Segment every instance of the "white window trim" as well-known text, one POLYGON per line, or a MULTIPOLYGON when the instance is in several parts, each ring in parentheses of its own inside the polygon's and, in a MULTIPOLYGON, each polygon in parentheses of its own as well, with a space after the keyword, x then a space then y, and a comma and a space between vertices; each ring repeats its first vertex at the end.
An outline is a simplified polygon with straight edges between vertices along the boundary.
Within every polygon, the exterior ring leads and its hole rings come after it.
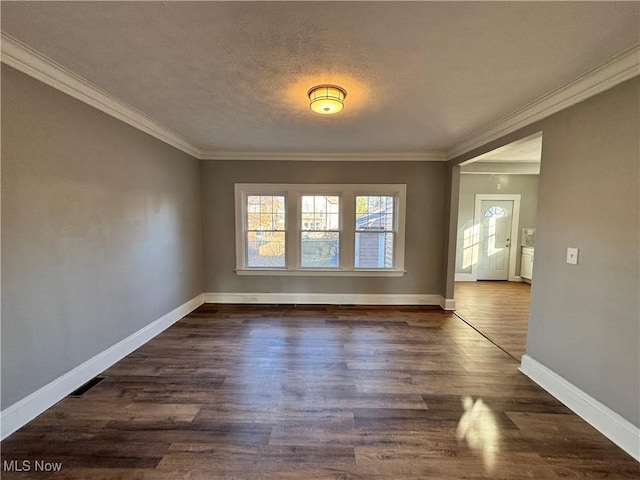
POLYGON ((239 183, 234 185, 235 207, 236 275, 307 276, 335 276, 400 277, 406 273, 404 268, 405 252, 406 184, 267 184, 239 183), (300 244, 299 239, 301 228, 299 210, 300 196, 312 194, 340 195, 341 208, 340 213, 340 268, 315 269, 300 267, 300 244), (359 195, 393 195, 396 199, 395 211, 396 233, 394 249, 394 268, 366 269, 354 267, 355 229, 355 198, 359 195), (269 268, 247 267, 246 248, 246 207, 245 196, 251 194, 284 195, 286 204, 286 230, 285 235, 287 268, 269 268))

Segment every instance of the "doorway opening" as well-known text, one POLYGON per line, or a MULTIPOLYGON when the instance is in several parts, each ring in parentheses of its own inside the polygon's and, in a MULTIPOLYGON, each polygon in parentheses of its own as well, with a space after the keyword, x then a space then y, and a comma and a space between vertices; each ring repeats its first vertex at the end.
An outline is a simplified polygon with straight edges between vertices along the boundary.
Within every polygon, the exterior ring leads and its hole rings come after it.
POLYGON ((460 165, 460 184, 456 252, 456 266, 454 294, 457 315, 519 362, 525 352, 534 257, 538 186, 542 147, 542 136, 540 132, 469 160, 460 165))

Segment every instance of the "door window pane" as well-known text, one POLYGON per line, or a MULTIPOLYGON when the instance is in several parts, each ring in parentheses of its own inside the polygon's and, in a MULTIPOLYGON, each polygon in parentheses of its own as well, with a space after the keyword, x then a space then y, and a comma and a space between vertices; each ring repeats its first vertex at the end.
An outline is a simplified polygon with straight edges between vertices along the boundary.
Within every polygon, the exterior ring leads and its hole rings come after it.
POLYGON ((502 217, 506 216, 506 210, 498 206, 493 206, 491 207, 485 211, 484 216, 487 217, 502 217))

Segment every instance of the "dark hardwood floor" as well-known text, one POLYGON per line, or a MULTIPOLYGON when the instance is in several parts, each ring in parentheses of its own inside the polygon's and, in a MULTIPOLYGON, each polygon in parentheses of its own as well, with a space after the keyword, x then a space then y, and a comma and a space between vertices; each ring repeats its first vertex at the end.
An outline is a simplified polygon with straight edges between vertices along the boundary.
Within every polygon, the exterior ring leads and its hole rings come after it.
POLYGON ((450 312, 421 308, 282 307, 205 305, 105 372, 103 381, 79 398, 64 399, 2 443, 2 462, 29 460, 31 473, 3 472, 2 479, 45 478, 86 479, 208 479, 343 479, 391 480, 412 479, 640 479, 640 465, 518 371, 519 364, 450 312), (61 472, 48 474, 33 471, 36 461, 61 462, 61 472))
POLYGON ((456 313, 475 328, 519 362, 526 349, 526 341, 530 300, 530 292, 531 286, 527 283, 521 282, 480 281, 476 282, 456 282, 454 295, 456 304, 456 313))

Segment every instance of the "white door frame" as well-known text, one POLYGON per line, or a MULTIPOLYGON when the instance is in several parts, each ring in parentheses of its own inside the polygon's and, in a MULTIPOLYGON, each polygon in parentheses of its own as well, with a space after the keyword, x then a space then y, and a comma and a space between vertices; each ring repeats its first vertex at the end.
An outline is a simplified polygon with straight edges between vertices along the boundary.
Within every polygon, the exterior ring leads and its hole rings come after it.
MULTIPOLYGON (((515 275, 518 245, 518 231, 520 208, 521 194, 475 194, 474 227, 474 243, 479 245, 480 241, 480 222, 482 221, 481 202, 486 200, 505 201, 513 201, 512 225, 511 227, 509 261, 508 276, 508 281, 515 281, 517 280, 515 275)), ((472 258, 471 273, 473 281, 477 281, 477 263, 480 258, 472 258)))

